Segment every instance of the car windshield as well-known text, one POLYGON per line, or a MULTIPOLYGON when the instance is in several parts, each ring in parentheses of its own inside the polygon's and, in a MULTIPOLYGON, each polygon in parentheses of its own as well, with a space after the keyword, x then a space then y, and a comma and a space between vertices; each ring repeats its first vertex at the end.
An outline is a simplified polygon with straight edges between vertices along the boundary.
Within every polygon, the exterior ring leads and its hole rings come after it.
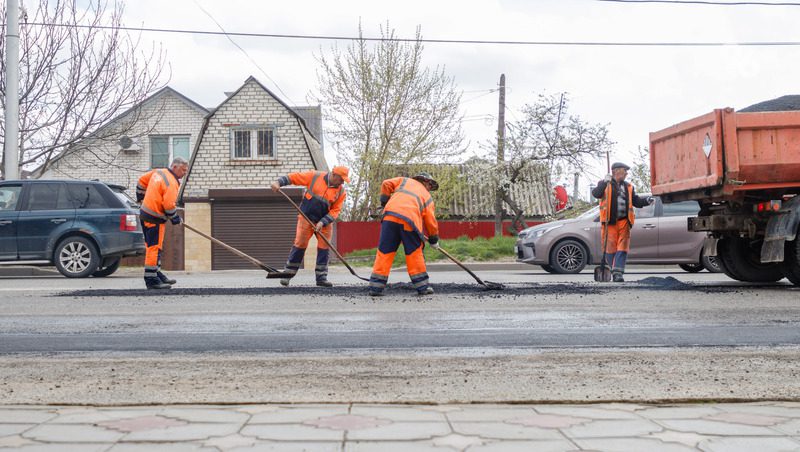
POLYGON ((599 206, 595 206, 582 214, 578 217, 576 218, 581 219, 591 219, 598 215, 599 213, 599 206))

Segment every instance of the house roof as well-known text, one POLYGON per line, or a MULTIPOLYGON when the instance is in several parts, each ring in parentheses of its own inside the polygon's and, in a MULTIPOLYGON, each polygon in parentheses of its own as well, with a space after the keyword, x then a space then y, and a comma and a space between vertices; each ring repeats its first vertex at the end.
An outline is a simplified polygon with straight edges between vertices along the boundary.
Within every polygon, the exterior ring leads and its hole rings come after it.
MULTIPOLYGON (((100 127, 94 132, 86 137, 90 138, 138 109, 139 109, 165 95, 172 95, 199 112, 204 115, 208 114, 209 110, 195 102, 186 96, 169 86, 165 86, 140 102, 129 108, 122 113, 116 116, 100 127)), ((64 157, 80 147, 76 144, 67 149, 47 163, 48 168, 64 157)), ((40 167, 30 173, 36 177, 40 177, 40 167)))
POLYGON ((245 81, 237 90, 230 94, 226 93, 226 99, 222 102, 205 116, 203 125, 197 138, 193 152, 190 160, 189 169, 180 188, 179 199, 182 200, 184 191, 191 176, 193 167, 211 118, 229 101, 237 95, 249 82, 254 82, 270 96, 279 103, 296 118, 303 133, 303 137, 315 167, 322 170, 327 170, 327 164, 320 148, 320 141, 309 129, 304 118, 296 111, 277 96, 251 75, 245 81), (310 142, 309 139, 313 140, 317 144, 310 142))

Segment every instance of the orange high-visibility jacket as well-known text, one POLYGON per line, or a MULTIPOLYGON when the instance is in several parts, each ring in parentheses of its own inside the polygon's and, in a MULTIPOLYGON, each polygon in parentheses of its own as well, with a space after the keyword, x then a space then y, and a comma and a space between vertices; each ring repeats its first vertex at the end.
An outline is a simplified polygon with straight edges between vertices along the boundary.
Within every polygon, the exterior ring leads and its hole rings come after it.
POLYGON ((137 192, 140 190, 144 191, 144 198, 140 208, 140 215, 143 220, 147 222, 159 224, 164 223, 177 214, 177 201, 179 190, 179 184, 178 180, 169 169, 163 168, 158 168, 152 170, 140 177, 137 187, 137 192))
MULTIPOLYGON (((593 196, 600 199, 600 221, 603 223, 609 223, 614 224, 618 219, 615 214, 612 216, 610 211, 616 212, 617 204, 617 189, 613 188, 618 184, 606 183, 604 188, 599 184, 592 192, 593 196)), ((648 201, 646 197, 637 196, 633 187, 630 183, 624 183, 625 190, 627 191, 627 218, 630 225, 633 225, 635 220, 634 207, 642 208, 648 205, 648 201)))
POLYGON ((430 243, 435 243, 438 239, 438 223, 435 217, 435 205, 430 194, 424 185, 415 179, 402 177, 383 180, 381 187, 381 196, 382 200, 388 199, 385 204, 383 217, 388 216, 403 220, 407 223, 424 239, 424 231, 433 239, 430 243))
POLYGON ((306 190, 303 201, 300 206, 301 210, 315 223, 320 221, 325 225, 332 223, 338 218, 346 197, 346 192, 343 185, 335 188, 328 185, 329 172, 311 171, 292 173, 277 179, 280 186, 292 185, 305 186, 306 190))

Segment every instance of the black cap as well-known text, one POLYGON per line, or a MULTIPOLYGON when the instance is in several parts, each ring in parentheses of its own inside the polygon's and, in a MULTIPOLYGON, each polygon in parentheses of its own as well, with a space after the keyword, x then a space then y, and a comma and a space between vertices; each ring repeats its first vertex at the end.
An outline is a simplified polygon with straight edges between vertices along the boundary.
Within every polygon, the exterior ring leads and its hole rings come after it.
POLYGON ((430 191, 434 191, 438 190, 439 186, 437 182, 429 173, 425 172, 421 172, 411 178, 421 182, 424 181, 429 182, 431 185, 430 191))
POLYGON ((611 169, 614 170, 618 168, 624 168, 625 170, 629 170, 630 168, 629 166, 621 162, 616 162, 611 165, 611 169))

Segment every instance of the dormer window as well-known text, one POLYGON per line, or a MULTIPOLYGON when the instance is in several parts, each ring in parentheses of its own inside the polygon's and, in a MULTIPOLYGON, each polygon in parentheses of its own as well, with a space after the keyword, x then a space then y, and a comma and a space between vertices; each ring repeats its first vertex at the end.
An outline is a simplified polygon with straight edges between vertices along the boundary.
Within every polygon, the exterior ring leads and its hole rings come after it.
POLYGON ((276 136, 274 128, 268 127, 239 127, 231 130, 231 155, 232 159, 250 160, 259 159, 276 159, 276 136))

